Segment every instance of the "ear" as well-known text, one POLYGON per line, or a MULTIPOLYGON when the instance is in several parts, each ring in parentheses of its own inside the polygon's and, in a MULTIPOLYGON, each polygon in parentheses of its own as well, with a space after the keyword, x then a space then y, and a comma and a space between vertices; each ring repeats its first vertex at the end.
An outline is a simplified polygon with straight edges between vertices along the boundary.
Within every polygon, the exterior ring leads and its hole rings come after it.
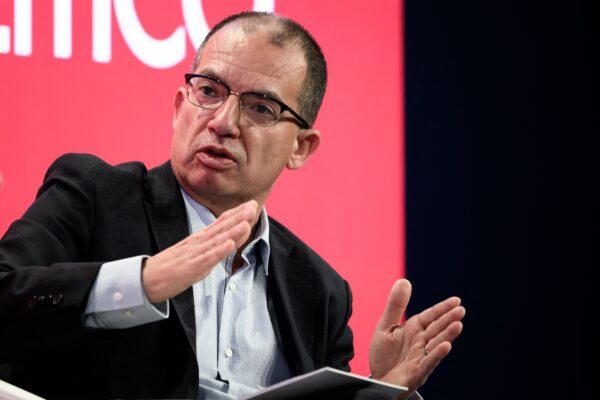
POLYGON ((292 154, 286 165, 287 169, 299 169, 317 149, 320 143, 320 132, 314 129, 303 129, 297 136, 292 154))
POLYGON ((182 110, 182 108, 186 98, 187 91, 185 87, 181 87, 176 91, 175 96, 173 102, 174 100, 174 111, 172 123, 173 125, 173 129, 175 129, 176 122, 178 117, 182 110))

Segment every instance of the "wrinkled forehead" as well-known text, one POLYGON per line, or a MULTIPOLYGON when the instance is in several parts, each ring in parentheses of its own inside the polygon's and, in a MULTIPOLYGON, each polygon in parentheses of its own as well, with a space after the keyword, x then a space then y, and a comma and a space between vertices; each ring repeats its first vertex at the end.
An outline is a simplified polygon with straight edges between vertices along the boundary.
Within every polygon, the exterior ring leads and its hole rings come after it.
POLYGON ((203 73, 207 70, 218 73, 219 77, 238 90, 251 90, 256 89, 255 85, 275 85, 286 91, 293 90, 294 94, 298 94, 306 73, 306 63, 303 52, 299 45, 292 42, 285 43, 281 45, 274 44, 271 39, 273 30, 266 27, 259 27, 247 29, 237 24, 232 24, 223 28, 213 35, 204 46, 196 73, 203 73))

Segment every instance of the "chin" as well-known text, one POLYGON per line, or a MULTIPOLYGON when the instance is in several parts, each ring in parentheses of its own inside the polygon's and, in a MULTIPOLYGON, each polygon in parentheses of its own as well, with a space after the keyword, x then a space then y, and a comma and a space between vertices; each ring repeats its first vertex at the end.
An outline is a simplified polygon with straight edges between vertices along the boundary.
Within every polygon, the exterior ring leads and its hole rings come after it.
POLYGON ((204 197, 222 196, 230 194, 233 185, 225 181, 222 176, 212 173, 209 171, 195 171, 186 177, 185 182, 187 187, 186 189, 191 191, 199 196, 204 197))

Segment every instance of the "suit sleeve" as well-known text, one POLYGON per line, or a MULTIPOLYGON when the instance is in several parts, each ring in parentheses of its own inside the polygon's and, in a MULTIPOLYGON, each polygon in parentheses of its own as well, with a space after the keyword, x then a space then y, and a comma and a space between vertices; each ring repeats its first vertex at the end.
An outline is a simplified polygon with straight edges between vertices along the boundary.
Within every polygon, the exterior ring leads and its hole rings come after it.
POLYGON ((93 157, 77 155, 67 155, 60 158, 50 167, 34 202, 21 218, 13 223, 0 241, 0 330, 0 362, 9 362, 23 357, 68 347, 89 345, 100 339, 98 334, 84 330, 81 319, 91 287, 102 263, 86 259, 94 223, 95 194, 92 173, 93 157))
POLYGON ((344 280, 344 297, 341 303, 343 306, 333 312, 332 315, 342 317, 337 324, 337 328, 328 346, 327 357, 327 365, 345 371, 350 371, 349 361, 354 357, 353 338, 352 331, 348 324, 350 318, 352 313, 352 295, 348 283, 344 280))

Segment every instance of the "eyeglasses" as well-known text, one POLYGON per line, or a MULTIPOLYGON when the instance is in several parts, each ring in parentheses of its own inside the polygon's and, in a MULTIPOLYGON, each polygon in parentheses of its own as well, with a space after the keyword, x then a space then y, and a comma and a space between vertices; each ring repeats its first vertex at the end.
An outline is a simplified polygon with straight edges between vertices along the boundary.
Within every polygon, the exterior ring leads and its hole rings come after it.
POLYGON ((217 79, 207 76, 199 74, 185 74, 186 83, 190 86, 187 97, 189 102, 196 106, 210 110, 216 110, 224 103, 231 94, 238 96, 240 101, 240 106, 242 117, 250 123, 262 126, 273 126, 279 121, 282 113, 288 111, 296 118, 300 126, 307 130, 310 126, 298 113, 282 102, 264 94, 251 92, 240 93, 233 91, 223 82, 217 79))

